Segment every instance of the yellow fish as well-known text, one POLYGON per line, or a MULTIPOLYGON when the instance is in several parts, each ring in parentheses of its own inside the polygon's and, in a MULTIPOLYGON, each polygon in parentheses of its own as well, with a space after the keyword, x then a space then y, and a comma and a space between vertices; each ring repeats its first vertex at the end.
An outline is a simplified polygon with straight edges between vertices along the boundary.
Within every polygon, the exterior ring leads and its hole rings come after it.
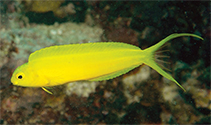
POLYGON ((159 49, 163 44, 172 39, 183 36, 189 36, 196 37, 203 40, 203 38, 197 35, 186 33, 182 33, 178 34, 174 34, 170 35, 156 44, 149 48, 142 50, 139 47, 124 43, 116 42, 102 42, 94 43, 76 44, 53 46, 44 48, 36 51, 32 53, 29 57, 28 62, 18 67, 14 72, 12 76, 11 81, 14 85, 28 87, 42 87, 47 93, 53 94, 43 87, 55 86, 67 83, 81 80, 98 81, 106 80, 111 79, 126 73, 142 64, 145 64, 149 66, 166 78, 174 82, 185 91, 185 90, 172 76, 167 73, 156 63, 155 58, 155 51, 159 49))

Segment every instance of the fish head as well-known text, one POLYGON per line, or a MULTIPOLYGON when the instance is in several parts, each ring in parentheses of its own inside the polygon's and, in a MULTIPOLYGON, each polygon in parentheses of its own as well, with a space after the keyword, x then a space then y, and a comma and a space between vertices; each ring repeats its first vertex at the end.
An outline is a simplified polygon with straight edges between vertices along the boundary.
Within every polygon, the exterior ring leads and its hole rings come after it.
POLYGON ((22 65, 17 68, 14 72, 11 78, 11 83, 14 85, 26 87, 38 87, 36 86, 37 84, 38 79, 40 82, 38 75, 37 76, 36 72, 33 71, 28 64, 29 63, 26 63, 22 65))

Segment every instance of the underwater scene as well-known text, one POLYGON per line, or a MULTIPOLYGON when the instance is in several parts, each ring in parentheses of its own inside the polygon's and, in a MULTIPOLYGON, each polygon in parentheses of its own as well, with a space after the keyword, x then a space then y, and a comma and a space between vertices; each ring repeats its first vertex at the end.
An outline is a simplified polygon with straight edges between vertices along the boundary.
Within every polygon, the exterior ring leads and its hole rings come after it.
POLYGON ((42 0, 2 0, 0 4, 0 100, 0 124, 211 124, 211 94, 210 83, 211 79, 210 70, 210 53, 211 48, 210 41, 211 37, 210 14, 210 1, 98 1, 42 0))

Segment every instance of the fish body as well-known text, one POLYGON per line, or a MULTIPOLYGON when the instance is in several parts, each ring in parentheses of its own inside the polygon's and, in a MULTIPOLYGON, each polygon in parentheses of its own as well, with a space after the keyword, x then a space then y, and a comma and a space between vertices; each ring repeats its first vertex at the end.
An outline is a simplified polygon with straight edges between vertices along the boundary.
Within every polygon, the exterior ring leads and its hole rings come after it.
POLYGON ((31 55, 29 58, 28 66, 31 67, 31 72, 36 73, 41 78, 46 82, 41 82, 33 84, 28 85, 32 87, 43 86, 54 86, 70 82, 82 80, 92 80, 120 71, 133 67, 134 68, 142 64, 141 51, 139 47, 133 46, 128 44, 120 43, 116 43, 111 42, 107 43, 91 43, 81 44, 69 45, 55 46, 43 49, 31 55))
POLYGON ((183 36, 190 36, 204 39, 194 34, 182 33, 180 34, 173 34, 167 37, 158 43, 148 49, 142 50, 139 47, 124 43, 116 42, 103 42, 95 43, 75 44, 55 46, 47 47, 36 51, 29 56, 28 62, 17 68, 12 75, 11 82, 15 85, 27 87, 43 87, 54 86, 76 81, 84 80, 95 81, 99 81, 111 79, 126 73, 144 63, 154 69, 159 73, 168 79, 175 82, 179 86, 184 90, 185 90, 172 76, 167 73, 156 63, 155 58, 155 51, 160 48, 163 44, 172 39, 183 36))

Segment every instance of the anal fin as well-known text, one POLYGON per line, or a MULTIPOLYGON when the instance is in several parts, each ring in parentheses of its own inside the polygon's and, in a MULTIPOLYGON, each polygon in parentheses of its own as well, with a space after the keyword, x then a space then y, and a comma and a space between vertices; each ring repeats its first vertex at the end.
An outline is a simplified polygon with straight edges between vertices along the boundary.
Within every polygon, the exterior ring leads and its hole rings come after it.
POLYGON ((139 66, 140 65, 136 65, 129 68, 126 68, 126 69, 111 73, 112 74, 109 74, 97 77, 93 79, 88 80, 91 81, 99 81, 108 80, 119 76, 126 73, 135 68, 139 66))

